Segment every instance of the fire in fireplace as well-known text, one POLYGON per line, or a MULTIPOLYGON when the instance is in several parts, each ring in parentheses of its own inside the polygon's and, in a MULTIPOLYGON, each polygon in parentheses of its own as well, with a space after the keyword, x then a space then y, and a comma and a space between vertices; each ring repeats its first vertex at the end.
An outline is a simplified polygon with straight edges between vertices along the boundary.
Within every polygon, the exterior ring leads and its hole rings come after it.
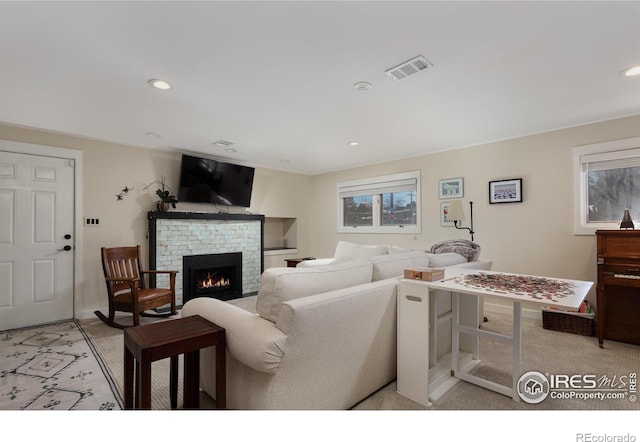
POLYGON ((189 300, 198 297, 212 297, 223 300, 238 298, 242 296, 242 252, 227 253, 183 256, 183 304, 189 300))
POLYGON ((208 271, 206 277, 198 279, 196 285, 196 290, 200 292, 205 292, 209 290, 214 290, 220 288, 226 288, 230 287, 231 283, 230 279, 224 276, 219 275, 215 272, 213 275, 208 271))

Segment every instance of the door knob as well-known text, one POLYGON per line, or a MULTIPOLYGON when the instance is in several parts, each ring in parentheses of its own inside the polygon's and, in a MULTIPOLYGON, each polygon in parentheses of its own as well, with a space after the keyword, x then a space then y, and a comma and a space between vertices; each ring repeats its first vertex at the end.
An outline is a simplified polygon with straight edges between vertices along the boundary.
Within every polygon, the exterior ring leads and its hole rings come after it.
POLYGON ((58 249, 58 251, 69 251, 73 248, 69 245, 65 245, 62 249, 58 249))
POLYGON ((65 234, 64 237, 64 239, 71 239, 71 235, 69 234, 65 234))

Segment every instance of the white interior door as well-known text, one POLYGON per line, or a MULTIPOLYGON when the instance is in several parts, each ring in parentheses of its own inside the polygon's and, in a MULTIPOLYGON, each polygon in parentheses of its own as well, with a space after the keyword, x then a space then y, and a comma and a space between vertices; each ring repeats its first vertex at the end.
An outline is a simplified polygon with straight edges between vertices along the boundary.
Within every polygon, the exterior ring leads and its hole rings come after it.
POLYGON ((74 160, 0 151, 0 330, 5 330, 73 318, 74 220, 74 160))

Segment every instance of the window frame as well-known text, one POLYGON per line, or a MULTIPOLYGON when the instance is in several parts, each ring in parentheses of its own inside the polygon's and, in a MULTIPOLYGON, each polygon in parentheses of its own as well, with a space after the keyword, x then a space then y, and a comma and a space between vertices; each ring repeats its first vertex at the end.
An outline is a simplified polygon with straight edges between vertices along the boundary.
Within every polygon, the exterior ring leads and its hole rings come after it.
POLYGON ((368 178, 348 181, 338 182, 336 194, 337 204, 337 233, 380 233, 387 234, 391 233, 406 234, 421 234, 421 210, 420 193, 421 187, 420 170, 414 171, 368 178), (406 225, 382 225, 381 215, 382 199, 382 194, 394 187, 394 183, 405 182, 408 180, 415 180, 416 224, 406 225), (373 195, 372 204, 373 226, 344 226, 344 203, 341 194, 349 191, 350 187, 352 189, 357 188, 361 195, 373 195), (367 193, 369 189, 372 193, 367 193))
MULTIPOLYGON (((619 228, 619 221, 609 222, 587 222, 588 214, 587 187, 587 172, 584 171, 582 165, 589 162, 586 157, 591 156, 594 160, 598 160, 592 156, 598 155, 610 159, 627 158, 633 149, 640 149, 640 141, 640 137, 632 138, 574 147, 573 152, 574 201, 574 235, 595 235, 595 231, 599 229, 615 229, 619 228)), ((638 155, 633 157, 640 157, 640 150, 638 155)))

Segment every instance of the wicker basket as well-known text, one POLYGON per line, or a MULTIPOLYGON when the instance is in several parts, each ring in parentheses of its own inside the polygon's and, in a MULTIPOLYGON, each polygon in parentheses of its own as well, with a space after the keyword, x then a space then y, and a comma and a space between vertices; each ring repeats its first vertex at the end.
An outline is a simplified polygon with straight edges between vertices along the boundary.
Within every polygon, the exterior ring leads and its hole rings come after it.
POLYGON ((594 332, 594 313, 582 313, 543 308, 542 311, 544 329, 559 331, 587 336, 593 336, 594 332))

